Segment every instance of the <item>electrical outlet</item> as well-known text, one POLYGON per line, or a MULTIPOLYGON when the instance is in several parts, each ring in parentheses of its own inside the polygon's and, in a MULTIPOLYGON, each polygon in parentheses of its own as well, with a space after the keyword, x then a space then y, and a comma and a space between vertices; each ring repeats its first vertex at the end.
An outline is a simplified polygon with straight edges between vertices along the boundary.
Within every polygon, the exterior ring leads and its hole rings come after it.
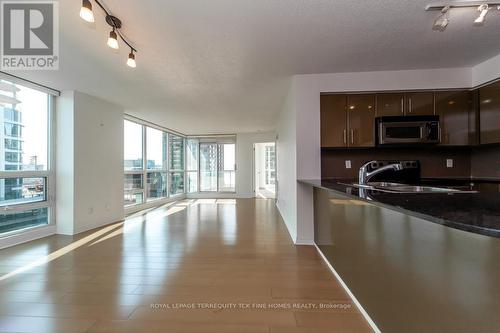
POLYGON ((351 169, 352 167, 352 165, 351 160, 346 160, 345 163, 345 168, 347 169, 351 169))
POLYGON ((452 159, 446 159, 446 167, 449 168, 453 168, 454 166, 454 160, 452 159))

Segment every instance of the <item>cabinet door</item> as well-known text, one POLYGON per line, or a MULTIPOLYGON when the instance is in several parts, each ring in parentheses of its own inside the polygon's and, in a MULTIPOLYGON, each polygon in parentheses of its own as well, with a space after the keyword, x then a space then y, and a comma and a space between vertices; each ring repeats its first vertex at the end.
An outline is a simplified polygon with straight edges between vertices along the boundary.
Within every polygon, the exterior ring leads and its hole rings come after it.
POLYGON ((496 82, 480 89, 479 94, 480 125, 480 144, 500 143, 500 82, 496 82))
POLYGON ((449 92, 436 92, 436 114, 440 115, 441 131, 441 145, 466 145, 471 144, 470 140, 470 131, 473 130, 470 126, 469 121, 470 114, 474 112, 473 95, 470 91, 454 91, 449 92))
POLYGON ((320 97, 321 111, 321 147, 346 147, 347 143, 347 122, 346 109, 347 95, 323 95, 320 97))
POLYGON ((404 93, 382 93, 377 95, 377 116, 400 116, 404 115, 404 93))
POLYGON ((410 92, 406 93, 407 107, 406 111, 406 115, 434 115, 434 92, 410 92))
POLYGON ((375 147, 375 94, 361 94, 359 95, 348 95, 347 112, 348 110, 348 147, 375 147))

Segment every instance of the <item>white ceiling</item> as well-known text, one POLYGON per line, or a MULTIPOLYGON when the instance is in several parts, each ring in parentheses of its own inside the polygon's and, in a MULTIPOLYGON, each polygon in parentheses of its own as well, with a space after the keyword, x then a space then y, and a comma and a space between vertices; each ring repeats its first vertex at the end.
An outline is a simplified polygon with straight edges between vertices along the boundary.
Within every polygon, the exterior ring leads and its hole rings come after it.
POLYGON ((431 29, 437 13, 423 11, 429 0, 143 0, 103 0, 113 13, 124 21, 123 31, 139 49, 136 70, 131 70, 125 64, 128 51, 123 44, 119 54, 114 54, 105 44, 110 28, 103 23, 103 15, 94 4, 97 23, 91 28, 78 17, 81 0, 60 0, 60 71, 15 73, 61 90, 76 89, 122 105, 132 114, 188 134, 203 133, 228 133, 271 130, 274 126, 288 87, 288 78, 294 74, 450 67, 469 67, 500 53, 500 13, 496 10, 488 15, 486 25, 480 28, 471 26, 476 13, 469 8, 451 11, 451 22, 445 33, 435 32, 431 29))

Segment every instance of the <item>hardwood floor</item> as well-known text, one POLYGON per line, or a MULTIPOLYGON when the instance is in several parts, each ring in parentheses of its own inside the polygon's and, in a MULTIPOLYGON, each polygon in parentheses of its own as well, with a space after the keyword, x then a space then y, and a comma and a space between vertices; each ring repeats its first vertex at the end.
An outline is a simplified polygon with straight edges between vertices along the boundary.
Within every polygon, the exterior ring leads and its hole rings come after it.
POLYGON ((237 199, 185 200, 131 216, 123 223, 114 224, 73 237, 57 235, 0 251, 0 332, 279 332, 347 332, 351 333, 371 332, 369 326, 316 252, 312 246, 294 246, 272 200, 237 199))

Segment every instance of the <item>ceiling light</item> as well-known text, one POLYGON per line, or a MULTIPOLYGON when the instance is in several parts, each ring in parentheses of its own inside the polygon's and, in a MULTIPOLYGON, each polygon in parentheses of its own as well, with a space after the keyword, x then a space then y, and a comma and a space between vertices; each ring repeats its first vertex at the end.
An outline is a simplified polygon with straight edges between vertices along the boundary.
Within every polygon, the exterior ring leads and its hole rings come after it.
MULTIPOLYGON (((130 52, 127 61, 127 66, 134 68, 136 67, 135 55, 138 51, 127 38, 126 38, 121 30, 122 26, 122 21, 117 17, 111 14, 107 7, 103 4, 103 0, 93 0, 94 3, 104 12, 105 16, 105 21, 112 29, 109 34, 107 41, 107 45, 114 50, 118 50, 120 46, 118 41, 119 39, 130 48, 130 52)), ((94 22, 95 18, 92 9, 92 4, 90 0, 82 0, 82 6, 80 12, 80 17, 88 22, 94 22)))
POLYGON ((117 35, 115 31, 115 29, 114 29, 110 32, 109 37, 107 43, 108 46, 113 49, 119 49, 119 43, 118 45, 117 35))
POLYGON ((80 17, 84 20, 90 23, 94 23, 95 20, 94 17, 92 9, 92 5, 90 1, 91 0, 83 0, 81 9, 80 10, 80 17))
POLYGON ((483 4, 479 6, 477 10, 481 13, 480 14, 476 20, 474 21, 474 25, 483 25, 485 20, 485 18, 490 8, 489 8, 488 4, 483 4))
POLYGON ((441 14, 435 21, 433 26, 433 30, 438 31, 445 31, 445 30, 449 23, 450 22, 449 17, 450 6, 446 6, 441 10, 441 14))
POLYGON ((127 62, 127 65, 132 68, 136 68, 136 65, 135 56, 133 52, 133 50, 131 50, 131 52, 129 54, 127 62))
POLYGON ((436 31, 444 31, 450 23, 450 19, 449 17, 451 9, 458 8, 468 8, 473 9, 480 12, 478 17, 474 21, 474 26, 480 26, 484 25, 485 20, 488 13, 492 8, 497 8, 500 12, 500 0, 459 0, 453 1, 449 0, 448 2, 435 2, 428 4, 425 8, 426 11, 435 11, 439 10, 441 13, 437 19, 434 22, 432 29, 436 31))

